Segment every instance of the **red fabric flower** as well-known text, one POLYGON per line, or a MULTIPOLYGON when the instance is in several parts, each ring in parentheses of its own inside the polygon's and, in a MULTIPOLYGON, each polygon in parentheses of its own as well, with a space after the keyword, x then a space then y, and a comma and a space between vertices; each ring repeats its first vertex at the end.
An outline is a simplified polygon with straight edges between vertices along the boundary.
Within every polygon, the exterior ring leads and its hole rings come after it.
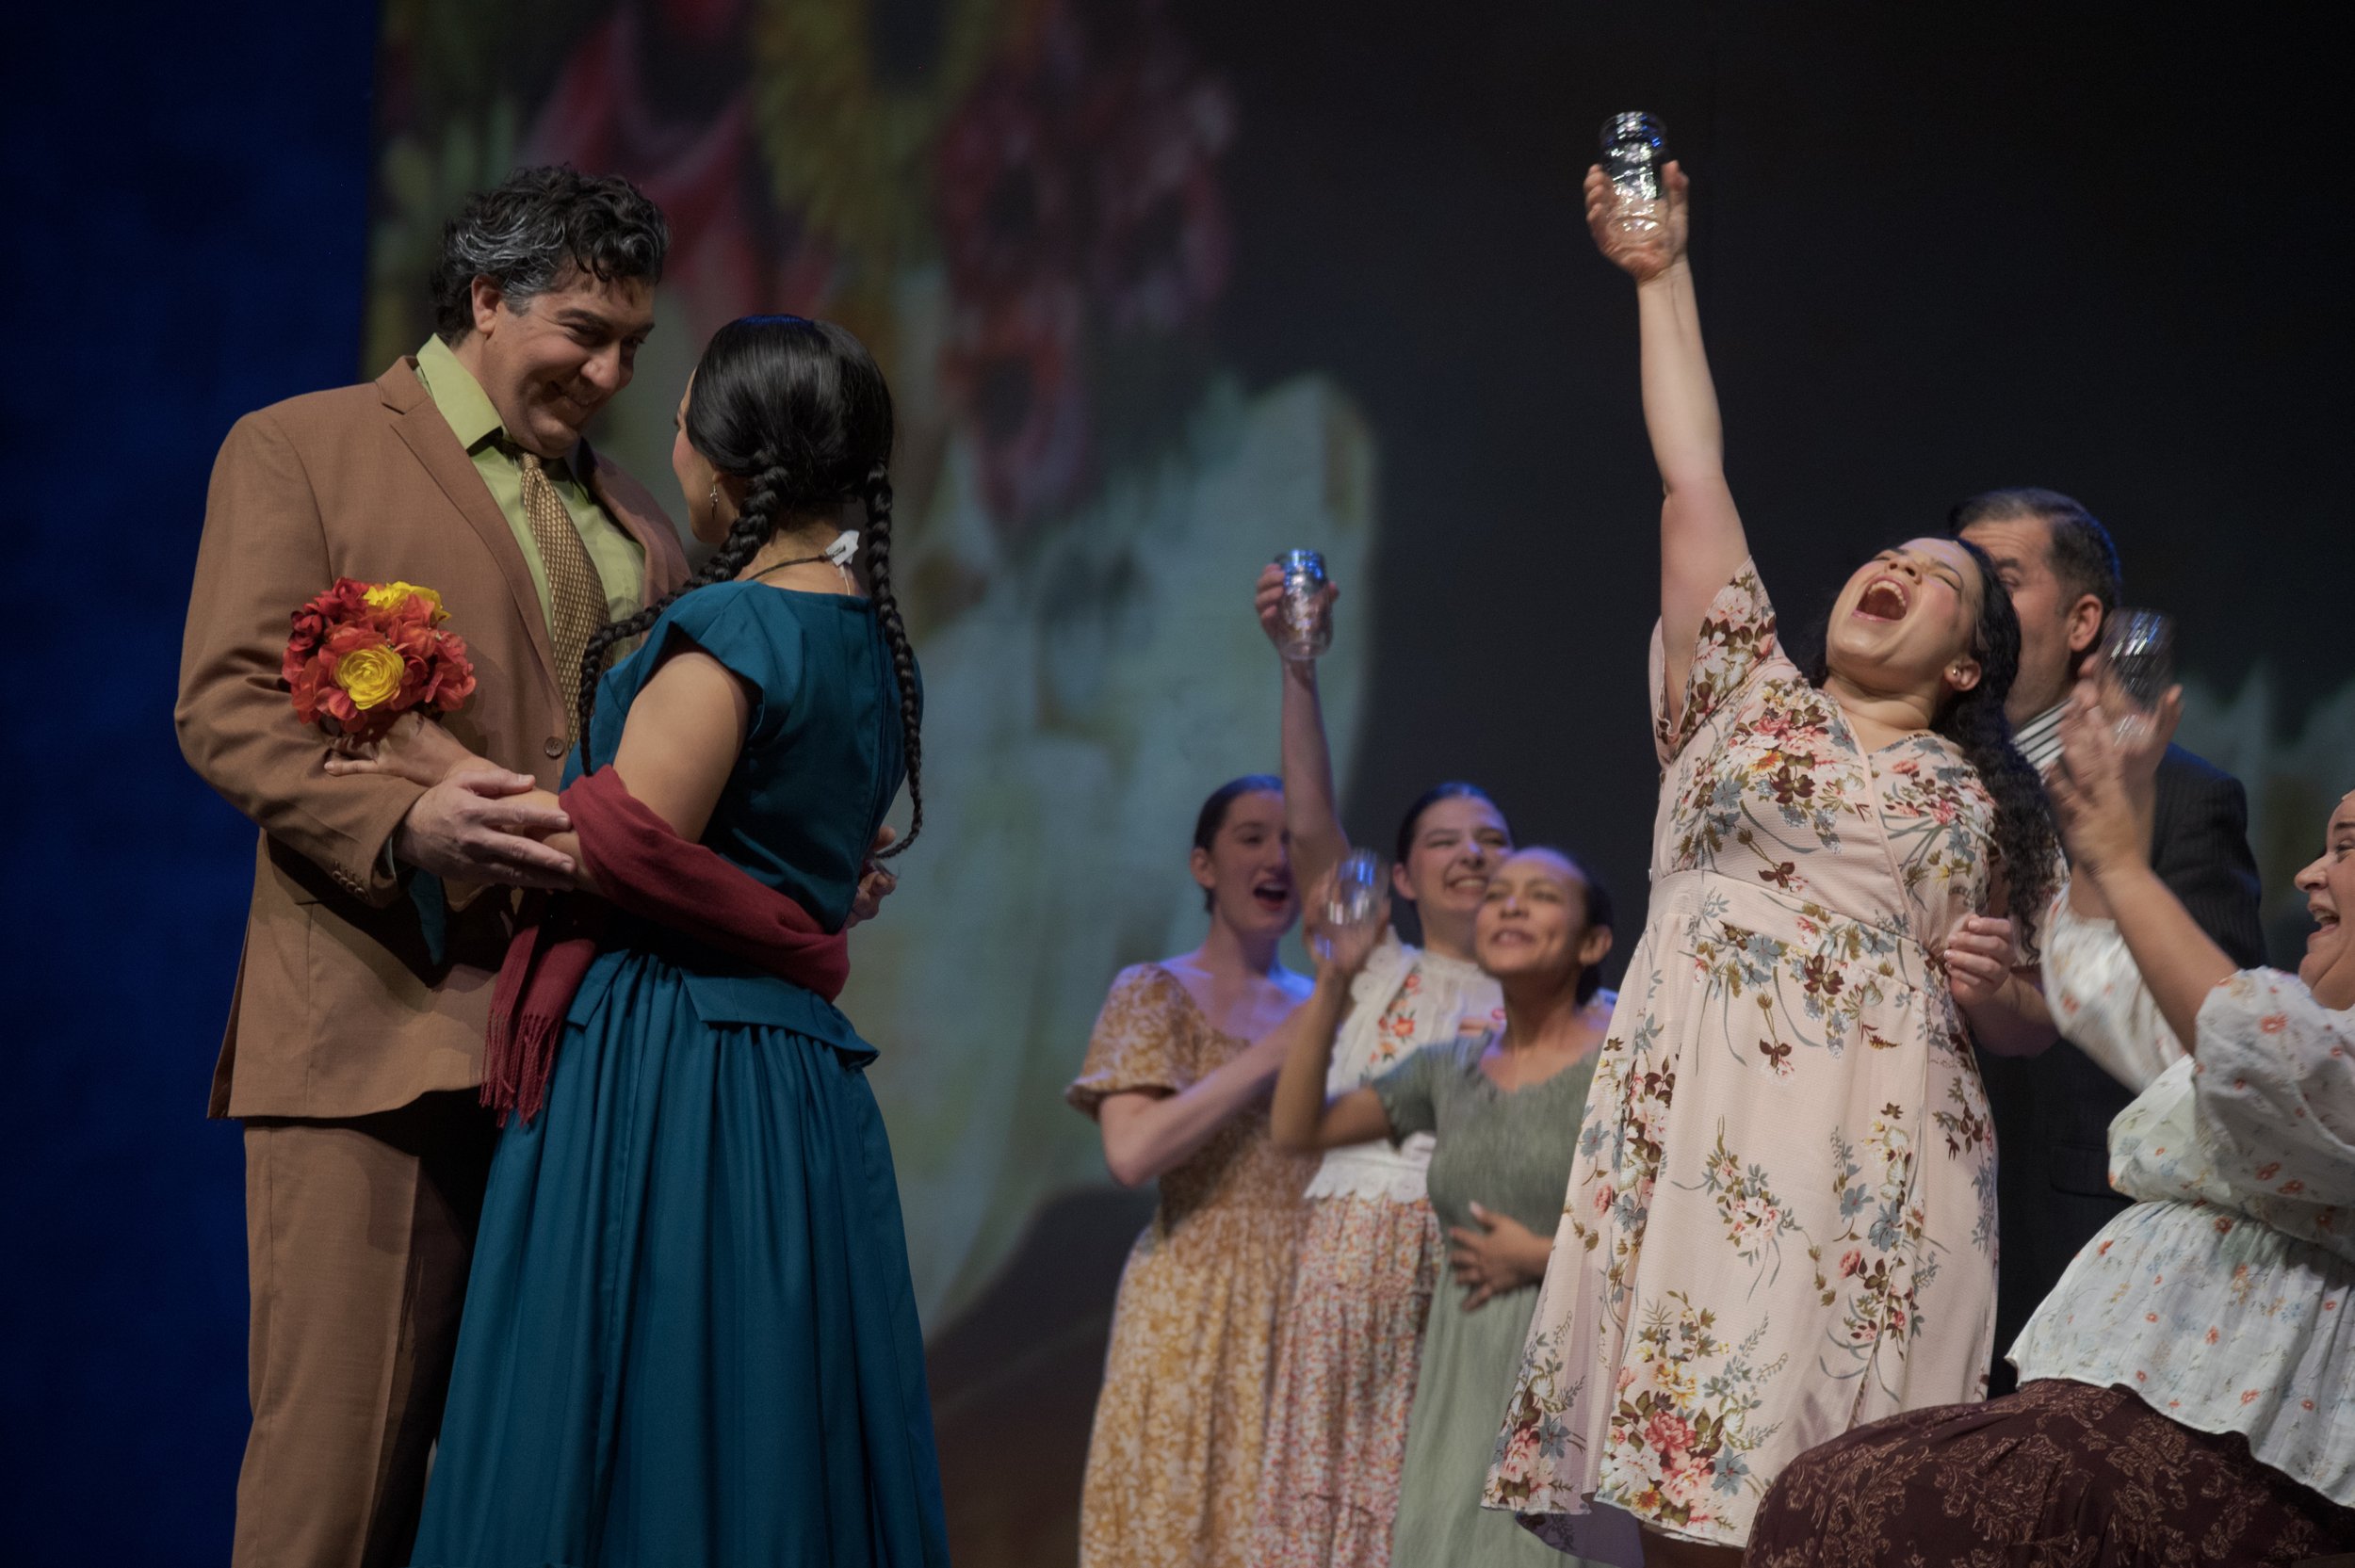
POLYGON ((293 613, 281 669, 297 717, 305 724, 333 724, 338 734, 364 740, 379 738, 400 715, 414 711, 435 717, 457 710, 475 688, 475 675, 463 638, 441 630, 438 596, 411 590, 408 584, 382 589, 346 577, 341 579, 293 613))

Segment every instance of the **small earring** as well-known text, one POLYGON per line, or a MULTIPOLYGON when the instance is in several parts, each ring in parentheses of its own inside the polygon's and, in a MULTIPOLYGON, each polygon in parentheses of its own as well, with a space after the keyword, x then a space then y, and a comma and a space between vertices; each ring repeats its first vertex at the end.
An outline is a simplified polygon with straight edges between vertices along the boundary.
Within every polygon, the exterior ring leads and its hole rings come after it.
POLYGON ((721 503, 720 494, 720 488, 715 477, 710 486, 708 493, 710 505, 715 511, 719 509, 721 503))

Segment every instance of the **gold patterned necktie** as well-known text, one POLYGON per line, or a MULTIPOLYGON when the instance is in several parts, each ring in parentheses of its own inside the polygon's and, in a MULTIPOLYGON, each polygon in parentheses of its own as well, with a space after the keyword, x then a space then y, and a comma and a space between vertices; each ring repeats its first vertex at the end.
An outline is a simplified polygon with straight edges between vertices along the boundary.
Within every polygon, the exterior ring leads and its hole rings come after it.
POLYGON ((578 738, 580 669, 590 638, 608 623, 607 599, 601 577, 547 470, 552 461, 518 450, 515 455, 521 474, 523 505, 544 566, 549 592, 552 640, 560 687, 563 691, 569 737, 578 738))

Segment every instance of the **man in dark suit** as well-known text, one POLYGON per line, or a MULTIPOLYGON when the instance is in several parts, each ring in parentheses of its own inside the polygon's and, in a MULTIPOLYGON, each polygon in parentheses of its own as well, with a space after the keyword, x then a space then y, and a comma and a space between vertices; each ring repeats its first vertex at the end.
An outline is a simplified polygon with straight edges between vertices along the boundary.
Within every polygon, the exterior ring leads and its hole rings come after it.
MULTIPOLYGON (((2107 1127, 2134 1093, 2065 1039, 2038 1057, 1980 1056, 1997 1136, 2000 1259, 1992 1396, 2010 1392, 2016 1379, 2005 1354, 2026 1320, 2082 1246, 2129 1202, 2107 1186, 2107 1127)), ((1987 551, 2012 596, 2022 627, 2021 666, 2006 706, 2021 749, 2040 770, 2058 755, 2060 712, 2120 596, 2120 560, 2107 531, 2077 502, 2055 492, 2023 488, 1985 493, 1963 502, 1952 514, 1950 531, 1987 551)), ((2249 967, 2263 961, 2258 877, 2247 841, 2245 795, 2240 783, 2179 747, 2168 747, 2158 771, 2152 866, 2211 938, 2237 963, 2249 967)))
POLYGON ((475 198, 448 227, 433 284, 437 333, 369 384, 309 394, 245 416, 227 436, 213 475, 186 631, 176 725, 189 765, 259 827, 254 891, 210 1109, 244 1123, 251 1295, 251 1432, 239 1479, 233 1562, 355 1568, 406 1563, 440 1414, 495 1128, 477 1096, 491 989, 510 935, 504 897, 438 897, 439 883, 568 885, 571 863, 536 839, 563 820, 511 798, 559 780, 588 637, 682 584, 688 571, 677 535, 651 496, 581 440, 581 427, 629 381, 669 238, 661 214, 625 181, 543 168, 475 198), (342 576, 433 588, 470 649, 479 686, 449 728, 497 768, 422 789, 391 777, 330 778, 327 738, 297 719, 279 670, 292 611, 342 576))

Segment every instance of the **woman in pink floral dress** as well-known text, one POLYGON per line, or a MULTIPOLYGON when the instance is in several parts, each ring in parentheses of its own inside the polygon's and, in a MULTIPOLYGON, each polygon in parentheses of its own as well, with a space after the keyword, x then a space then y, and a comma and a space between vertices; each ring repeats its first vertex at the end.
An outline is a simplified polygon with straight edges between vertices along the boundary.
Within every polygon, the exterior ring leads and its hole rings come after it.
POLYGON ((1785 653, 1722 472, 1722 443, 1684 249, 1686 180, 1671 164, 1665 221, 1647 233, 1621 230, 1609 183, 1589 172, 1587 212, 1600 247, 1639 283, 1645 412, 1664 481, 1662 618, 1652 651, 1655 736, 1664 768, 1648 914, 1595 1073, 1561 1226, 1486 1495, 1558 1547, 1614 1561, 1626 1527, 1595 1503, 1634 1516, 1649 1564, 1735 1562, 1762 1490, 1788 1459, 1860 1423, 1980 1393, 1990 1349, 1995 1279, 1994 1149, 1970 1037, 2030 1036, 2047 1021, 2030 981, 1994 967, 1949 960, 2011 939, 1991 908, 2042 909, 2056 854, 2038 780, 2010 743, 2001 712, 2018 657, 2018 621, 1980 552, 1953 539, 1918 539, 1882 553, 1850 577, 1832 608, 1823 669, 1804 673, 1785 653))

